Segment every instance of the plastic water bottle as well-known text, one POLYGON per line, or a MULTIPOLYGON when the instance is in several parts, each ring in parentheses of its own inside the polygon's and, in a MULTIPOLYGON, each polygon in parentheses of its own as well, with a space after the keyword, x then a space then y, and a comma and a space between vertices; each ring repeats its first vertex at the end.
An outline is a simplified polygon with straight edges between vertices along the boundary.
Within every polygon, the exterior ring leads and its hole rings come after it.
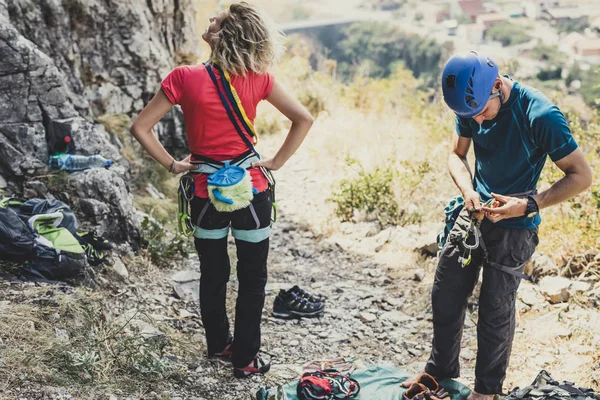
POLYGON ((61 154, 50 156, 49 165, 51 168, 71 171, 86 170, 84 169, 95 168, 110 167, 112 162, 100 155, 83 155, 61 154))

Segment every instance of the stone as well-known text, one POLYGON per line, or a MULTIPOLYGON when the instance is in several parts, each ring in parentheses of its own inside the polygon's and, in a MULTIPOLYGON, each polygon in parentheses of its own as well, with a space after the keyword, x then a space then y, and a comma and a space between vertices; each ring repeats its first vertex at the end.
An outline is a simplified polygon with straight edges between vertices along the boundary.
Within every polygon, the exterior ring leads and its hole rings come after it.
POLYGON ((299 341, 297 340, 291 340, 288 344, 288 346, 295 347, 297 347, 299 345, 299 341))
POLYGON ((412 355, 415 357, 419 357, 423 355, 423 351, 419 350, 415 348, 409 348, 407 351, 412 355))
POLYGON ((192 270, 188 270, 184 271, 180 271, 174 274, 171 278, 171 284, 177 297, 183 300, 189 297, 195 301, 199 301, 199 284, 200 276, 199 272, 192 270))
POLYGON ((33 195, 34 196, 29 196, 27 197, 44 198, 52 198, 54 197, 50 195, 49 196, 47 187, 41 182, 39 181, 29 181, 24 184, 24 189, 30 191, 33 195))
POLYGON ((4 177, 3 178, 1 174, 0 176, 0 189, 6 189, 8 186, 8 184, 4 177))
POLYGON ((531 258, 528 264, 525 269, 525 274, 531 275, 535 271, 536 273, 544 275, 548 273, 557 272, 558 268, 554 260, 542 252, 535 252, 531 258))
POLYGON ((55 328, 55 336, 59 342, 63 342, 64 343, 69 342, 69 336, 68 332, 64 329, 63 329, 56 327, 55 328))
POLYGON ((560 303, 568 301, 569 297, 570 297, 569 288, 572 282, 568 279, 563 277, 548 277, 548 276, 541 279, 539 283, 540 292, 553 304, 560 303))
POLYGON ((137 331, 138 334, 144 338, 150 338, 164 335, 162 331, 154 326, 142 320, 135 319, 130 321, 130 326, 137 331))
POLYGON ((438 248, 437 242, 434 242, 423 245, 417 249, 420 253, 426 256, 432 257, 436 257, 439 249, 438 248))
POLYGON ((188 311, 184 309, 180 309, 179 311, 179 315, 182 319, 189 318, 197 318, 198 316, 198 315, 188 311))
POLYGON ((147 183, 145 187, 146 192, 150 195, 150 197, 156 200, 162 200, 166 198, 166 196, 161 192, 153 185, 151 183, 147 183))
POLYGON ((537 289, 533 285, 528 282, 522 282, 518 290, 517 295, 520 300, 526 305, 531 306, 542 304, 546 301, 543 295, 539 293, 537 289))
POLYGON ((418 282, 424 281, 423 280, 425 276, 425 272, 424 269, 420 268, 414 271, 414 280, 418 282))
POLYGON ((462 348, 461 351, 460 355, 461 357, 462 358, 469 361, 474 359, 476 358, 476 354, 472 349, 468 348, 462 348))
POLYGON ((413 320, 413 318, 399 311, 391 311, 383 313, 380 317, 380 319, 392 322, 397 325, 401 324, 405 322, 413 320))
POLYGON ((368 323, 375 321, 377 318, 374 314, 367 312, 360 312, 358 315, 359 319, 363 322, 368 323))
POLYGON ((591 289, 591 284, 587 282, 579 281, 573 281, 570 288, 572 292, 589 292, 591 289))
POLYGON ((113 262, 112 266, 111 267, 116 276, 120 278, 121 280, 126 281, 129 279, 129 273, 126 267, 120 258, 116 258, 113 262))

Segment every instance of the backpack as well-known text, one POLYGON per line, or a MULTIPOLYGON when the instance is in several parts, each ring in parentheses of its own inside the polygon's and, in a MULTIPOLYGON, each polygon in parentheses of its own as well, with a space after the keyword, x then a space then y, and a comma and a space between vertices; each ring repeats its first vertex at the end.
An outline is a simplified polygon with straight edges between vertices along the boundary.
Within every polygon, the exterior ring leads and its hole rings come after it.
POLYGON ((24 203, 14 198, 5 198, 0 201, 0 259, 24 263, 23 273, 39 278, 53 280, 77 277, 81 274, 87 264, 85 251, 75 236, 66 226, 77 229, 77 222, 69 207, 64 203, 54 200, 46 200, 34 199, 24 203), (54 211, 49 213, 31 214, 33 210, 54 211))
POLYGON ((523 400, 527 399, 534 400, 600 400, 600 394, 596 393, 591 389, 579 388, 574 386, 574 383, 568 382, 560 383, 552 378, 547 371, 542 370, 531 385, 522 389, 518 388, 513 389, 504 400, 523 400))

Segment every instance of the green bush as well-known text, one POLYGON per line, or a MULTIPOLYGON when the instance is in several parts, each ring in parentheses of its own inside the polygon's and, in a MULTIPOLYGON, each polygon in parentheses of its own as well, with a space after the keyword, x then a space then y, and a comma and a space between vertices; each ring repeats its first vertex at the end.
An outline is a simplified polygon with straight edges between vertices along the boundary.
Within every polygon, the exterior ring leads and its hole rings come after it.
MULTIPOLYGON (((343 179, 333 193, 331 199, 336 205, 335 214, 344 222, 352 220, 356 212, 375 213, 379 221, 384 225, 403 225, 421 222, 422 215, 415 206, 411 212, 408 207, 401 207, 400 203, 405 206, 411 204, 409 201, 412 191, 430 170, 429 163, 405 164, 406 170, 401 172, 392 166, 388 166, 384 168, 377 166, 373 172, 366 171, 359 163, 358 175, 353 179, 343 179)), ((358 164, 351 160, 350 164, 358 164)))
POLYGON ((156 221, 146 216, 142 222, 143 241, 146 246, 147 255, 154 265, 165 268, 170 267, 174 261, 183 259, 187 257, 190 251, 190 239, 178 233, 171 239, 168 238, 168 232, 164 227, 167 221, 156 221))
POLYGON ((554 80, 561 79, 562 73, 562 67, 552 67, 554 68, 549 68, 540 70, 536 75, 537 79, 542 80, 540 81, 554 80))
POLYGON ((486 35, 490 38, 501 42, 503 46, 510 46, 527 42, 532 38, 527 34, 527 30, 525 27, 511 23, 511 22, 506 21, 495 24, 489 28, 486 35))
POLYGON ((434 39, 406 33, 396 26, 391 24, 372 22, 359 22, 351 25, 340 32, 331 33, 320 38, 323 43, 331 52, 328 57, 338 62, 338 71, 345 80, 351 80, 367 59, 371 61, 368 76, 373 77, 388 77, 393 71, 392 66, 399 61, 404 61, 405 65, 412 71, 415 77, 435 78, 441 70, 441 64, 452 51, 452 45, 448 43, 440 44, 434 39))
POLYGON ((582 78, 581 94, 585 101, 590 107, 595 108, 600 108, 600 68, 595 69, 591 69, 585 73, 582 78))

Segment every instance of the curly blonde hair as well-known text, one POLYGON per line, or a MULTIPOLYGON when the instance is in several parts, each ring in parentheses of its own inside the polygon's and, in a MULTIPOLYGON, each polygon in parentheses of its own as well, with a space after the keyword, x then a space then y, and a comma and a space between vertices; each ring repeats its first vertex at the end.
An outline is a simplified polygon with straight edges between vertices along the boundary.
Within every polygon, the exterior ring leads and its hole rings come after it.
POLYGON ((226 11, 220 25, 220 29, 215 35, 210 58, 228 72, 237 75, 245 76, 246 72, 250 70, 258 74, 263 74, 280 54, 282 49, 282 34, 267 17, 261 14, 257 9, 245 2, 239 2, 231 5, 226 11))

